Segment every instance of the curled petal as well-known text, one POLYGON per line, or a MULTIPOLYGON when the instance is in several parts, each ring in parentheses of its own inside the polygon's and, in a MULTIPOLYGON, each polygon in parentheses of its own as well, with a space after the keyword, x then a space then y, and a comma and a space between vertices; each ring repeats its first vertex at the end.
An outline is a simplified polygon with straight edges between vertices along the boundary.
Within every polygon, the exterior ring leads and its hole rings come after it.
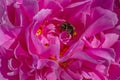
MULTIPOLYGON (((115 53, 113 49, 109 49, 101 48, 103 49, 95 48, 97 49, 93 48, 95 49, 88 49, 87 52, 89 55, 94 57, 94 56, 106 59, 106 60, 110 61, 114 61, 115 59, 115 53)), ((98 59, 100 58, 96 58, 98 59)))
POLYGON ((103 48, 108 48, 115 44, 118 40, 119 36, 119 35, 112 33, 114 34, 110 33, 112 34, 105 34, 105 40, 103 44, 102 45, 103 48))
POLYGON ((92 21, 94 22, 89 26, 87 30, 86 30, 84 35, 88 37, 92 36, 96 34, 105 30, 107 30, 113 28, 115 28, 113 27, 117 24, 118 20, 118 19, 115 13, 110 11, 109 10, 98 7, 94 9, 94 12, 92 17, 94 18, 92 19, 96 21, 92 21), (102 24, 99 24, 100 23, 102 24))
POLYGON ((20 1, 18 2, 22 2, 23 8, 25 13, 26 11, 27 15, 30 15, 28 16, 32 19, 33 16, 38 12, 39 8, 38 1, 36 0, 22 0, 24 1, 20 1), (32 12, 31 13, 31 11, 32 11, 32 12))
POLYGON ((112 80, 119 80, 120 78, 120 72, 119 74, 120 69, 120 65, 115 64, 111 64, 109 70, 109 79, 112 80))
POLYGON ((11 43, 8 43, 10 44, 6 46, 4 45, 2 44, 4 44, 9 41, 12 40, 13 40, 12 37, 4 33, 2 29, 0 29, 0 45, 3 45, 3 46, 7 48, 9 46, 10 48, 11 43))
POLYGON ((91 0, 84 0, 86 1, 76 2, 71 4, 66 7, 67 8, 71 8, 79 6, 89 2, 91 2, 91 0))
POLYGON ((120 60, 120 41, 118 40, 112 47, 115 51, 116 55, 115 59, 117 63, 118 62, 119 64, 120 60))
POLYGON ((101 0, 94 0, 92 6, 92 7, 96 7, 99 6, 103 8, 113 10, 114 0, 105 0, 107 1, 101 0), (103 3, 104 3, 104 4, 103 5, 103 3))
POLYGON ((43 21, 47 16, 51 14, 51 9, 42 9, 32 18, 35 20, 39 21, 43 21))

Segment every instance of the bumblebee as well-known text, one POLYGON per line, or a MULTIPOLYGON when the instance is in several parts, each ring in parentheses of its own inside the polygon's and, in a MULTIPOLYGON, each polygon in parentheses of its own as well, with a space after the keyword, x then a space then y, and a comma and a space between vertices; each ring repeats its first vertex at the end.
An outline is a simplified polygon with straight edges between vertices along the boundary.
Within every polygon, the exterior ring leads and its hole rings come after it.
POLYGON ((62 23, 64 24, 61 24, 60 28, 61 32, 64 31, 66 31, 73 36, 74 34, 74 28, 70 23, 66 22, 62 23))

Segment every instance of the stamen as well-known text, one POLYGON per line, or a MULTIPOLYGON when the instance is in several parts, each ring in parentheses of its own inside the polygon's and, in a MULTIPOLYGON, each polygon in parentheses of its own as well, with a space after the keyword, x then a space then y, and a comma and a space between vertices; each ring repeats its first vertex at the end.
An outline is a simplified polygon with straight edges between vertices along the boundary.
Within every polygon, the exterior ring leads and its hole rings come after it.
POLYGON ((73 36, 76 36, 78 34, 75 32, 73 32, 73 36))
POLYGON ((39 36, 42 32, 41 28, 40 30, 39 28, 36 33, 36 36, 39 36))

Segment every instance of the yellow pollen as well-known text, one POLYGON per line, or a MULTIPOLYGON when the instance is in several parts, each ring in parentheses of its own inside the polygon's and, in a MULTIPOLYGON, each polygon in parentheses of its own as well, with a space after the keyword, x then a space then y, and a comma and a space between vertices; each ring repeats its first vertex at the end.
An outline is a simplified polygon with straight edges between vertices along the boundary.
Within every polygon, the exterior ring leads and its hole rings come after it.
POLYGON ((76 36, 78 34, 75 32, 74 31, 73 36, 76 36))
POLYGON ((42 32, 41 28, 40 30, 39 28, 36 33, 36 36, 39 36, 42 32))

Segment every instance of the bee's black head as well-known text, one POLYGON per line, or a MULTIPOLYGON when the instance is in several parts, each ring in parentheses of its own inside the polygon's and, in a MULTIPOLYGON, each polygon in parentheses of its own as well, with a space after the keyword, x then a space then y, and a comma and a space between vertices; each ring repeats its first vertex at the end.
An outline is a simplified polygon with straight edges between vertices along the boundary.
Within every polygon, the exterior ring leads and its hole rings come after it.
POLYGON ((74 30, 73 26, 69 23, 68 22, 64 22, 63 25, 62 23, 60 27, 61 31, 66 31, 72 35, 73 35, 74 31, 74 30))

